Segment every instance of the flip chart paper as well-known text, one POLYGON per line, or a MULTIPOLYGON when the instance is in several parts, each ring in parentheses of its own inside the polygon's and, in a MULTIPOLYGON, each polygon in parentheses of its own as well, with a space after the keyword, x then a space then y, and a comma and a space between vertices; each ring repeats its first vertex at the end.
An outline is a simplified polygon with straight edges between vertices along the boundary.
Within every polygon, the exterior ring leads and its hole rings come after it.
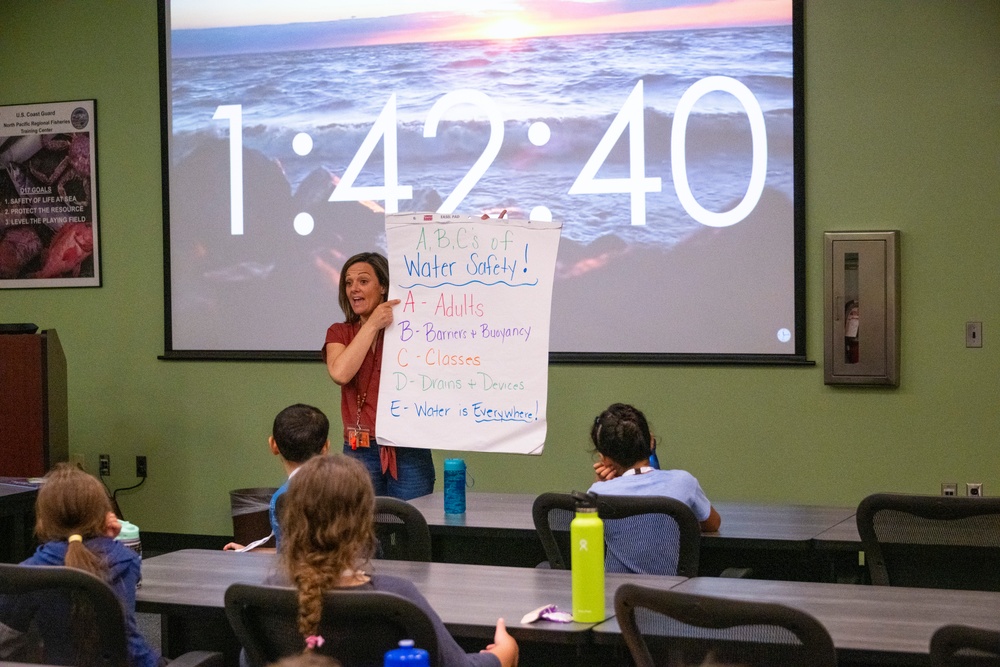
POLYGON ((550 315, 553 278, 561 224, 522 220, 486 220, 458 214, 406 213, 385 216, 390 272, 389 299, 399 299, 392 324, 386 328, 377 418, 380 444, 449 450, 541 454, 545 438, 550 315))

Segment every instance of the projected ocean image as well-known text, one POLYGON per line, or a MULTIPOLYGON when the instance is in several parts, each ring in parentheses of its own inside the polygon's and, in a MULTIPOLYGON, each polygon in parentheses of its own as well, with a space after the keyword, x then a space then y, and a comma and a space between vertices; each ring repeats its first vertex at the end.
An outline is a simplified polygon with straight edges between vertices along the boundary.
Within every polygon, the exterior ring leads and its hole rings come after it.
MULTIPOLYGON (((207 136, 226 137, 227 122, 211 119, 219 105, 242 104, 243 146, 280 161, 294 192, 319 167, 340 178, 394 95, 398 182, 413 187, 414 198, 398 200, 398 211, 436 210, 481 159, 487 166, 452 212, 472 214, 504 208, 525 218, 540 206, 564 224, 563 237, 583 244, 610 234, 634 242, 670 245, 700 226, 683 209, 675 193, 670 154, 670 134, 675 106, 689 86, 707 76, 729 76, 748 86, 765 114, 768 146, 768 186, 792 195, 792 113, 791 31, 788 26, 532 38, 523 40, 423 43, 173 59, 175 163, 182 160, 207 136), (659 191, 646 192, 645 225, 633 216, 629 193, 569 195, 570 188, 640 80, 643 112, 645 178, 660 178, 659 191), (456 105, 445 110, 434 138, 424 138, 424 126, 433 105, 448 92, 470 89, 480 92, 484 103, 456 105), (311 135, 313 147, 304 158, 292 151, 292 138, 301 131, 311 135), (528 137, 535 124, 548 140, 538 146, 528 137), (491 139, 500 145, 495 159, 484 153, 491 139), (490 112, 502 119, 501 133, 488 122, 490 112)), ((750 177, 752 152, 748 116, 734 95, 715 91, 699 99, 691 115, 686 136, 687 176, 696 201, 707 210, 726 211, 742 200, 750 177)), ((605 159, 599 159, 596 179, 630 178, 629 125, 605 159)), ((354 184, 361 186, 383 186, 384 139, 379 140, 354 184)), ((219 31, 223 41, 240 39, 242 28, 219 31)), ((265 42, 272 44, 287 29, 278 26, 265 42)), ((184 37, 175 35, 175 53, 184 37)))
MULTIPOLYGON (((714 17, 716 4, 699 0, 583 3, 558 1, 472 3, 426 0, 436 8, 413 13, 408 3, 389 16, 378 7, 328 5, 336 19, 309 18, 277 25, 248 16, 245 24, 198 25, 203 6, 193 0, 172 0, 169 65, 171 330, 175 349, 315 351, 327 326, 339 318, 336 298, 340 267, 350 254, 375 249, 386 252, 385 213, 436 212, 554 220, 562 223, 552 297, 551 350, 572 352, 789 354, 794 327, 793 46, 790 4, 762 19, 759 3, 727 2, 727 16, 747 10, 729 25, 708 17, 696 28, 670 23, 692 8, 714 17), (638 316, 629 316, 620 300, 625 293, 644 299, 638 316), (500 14, 547 33, 503 28, 500 14), (711 226, 704 218, 736 210, 740 218, 711 226), (608 332, 621 328, 624 313, 629 331, 609 341, 608 332)), ((234 3, 236 17, 265 3, 234 3)), ((288 13, 305 6, 291 1, 288 13)))

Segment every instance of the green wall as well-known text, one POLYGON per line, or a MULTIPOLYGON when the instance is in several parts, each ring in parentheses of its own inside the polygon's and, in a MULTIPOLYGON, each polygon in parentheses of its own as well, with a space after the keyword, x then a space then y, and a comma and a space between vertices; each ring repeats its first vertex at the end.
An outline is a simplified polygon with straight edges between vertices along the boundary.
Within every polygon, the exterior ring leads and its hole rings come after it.
MULTIPOLYGON (((806 0, 806 244, 808 355, 815 367, 607 366, 557 365, 550 368, 549 435, 543 456, 466 455, 477 490, 537 492, 588 485, 587 429, 594 415, 615 400, 634 402, 646 411, 662 441, 661 461, 694 472, 712 499, 851 505, 875 490, 936 493, 942 480, 983 482, 987 495, 1000 494, 998 383, 1000 376, 1000 280, 995 261, 1000 237, 1000 2, 992 0, 806 0), (826 387, 822 380, 823 231, 902 229, 902 381, 897 389, 826 387), (983 321, 983 349, 964 348, 964 322, 983 321)), ((135 454, 147 455, 150 475, 143 488, 118 495, 125 516, 149 531, 226 535, 231 529, 228 489, 281 483, 282 470, 265 446, 274 413, 291 402, 313 402, 335 417, 340 395, 319 363, 158 361, 163 349, 163 292, 157 22, 153 0, 4 0, 0 5, 0 105, 96 97, 103 288, 0 291, 0 322, 30 321, 58 331, 68 362, 70 450, 95 471, 99 452, 112 455, 111 487, 131 485, 135 454)), ((339 307, 330 302, 331 321, 338 319, 339 307)))

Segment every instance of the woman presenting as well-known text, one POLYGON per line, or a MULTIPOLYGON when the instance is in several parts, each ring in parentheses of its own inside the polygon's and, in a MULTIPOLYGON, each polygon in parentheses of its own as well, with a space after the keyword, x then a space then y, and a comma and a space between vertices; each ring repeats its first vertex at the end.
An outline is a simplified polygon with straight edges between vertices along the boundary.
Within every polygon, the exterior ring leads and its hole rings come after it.
POLYGON ((389 282, 387 259, 379 253, 365 252, 353 256, 346 261, 340 275, 339 302, 347 320, 329 326, 323 350, 324 360, 331 378, 341 387, 341 411, 344 430, 344 453, 362 462, 369 472, 377 495, 392 496, 406 500, 431 493, 434 485, 435 473, 430 450, 379 445, 376 440, 376 419, 385 328, 393 322, 393 307, 399 303, 398 299, 386 301, 389 282))

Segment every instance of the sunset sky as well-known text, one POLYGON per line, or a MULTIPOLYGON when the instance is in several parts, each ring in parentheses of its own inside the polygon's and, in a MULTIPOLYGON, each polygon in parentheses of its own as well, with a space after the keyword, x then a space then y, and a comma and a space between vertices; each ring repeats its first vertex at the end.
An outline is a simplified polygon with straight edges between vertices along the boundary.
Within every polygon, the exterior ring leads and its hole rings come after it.
POLYGON ((387 19, 394 27, 386 33, 359 35, 359 43, 417 42, 474 39, 509 39, 540 36, 759 25, 791 24, 791 0, 423 0, 368 0, 364 2, 317 0, 288 0, 279 3, 267 0, 171 0, 172 30, 187 29, 308 23, 358 19, 387 19))

